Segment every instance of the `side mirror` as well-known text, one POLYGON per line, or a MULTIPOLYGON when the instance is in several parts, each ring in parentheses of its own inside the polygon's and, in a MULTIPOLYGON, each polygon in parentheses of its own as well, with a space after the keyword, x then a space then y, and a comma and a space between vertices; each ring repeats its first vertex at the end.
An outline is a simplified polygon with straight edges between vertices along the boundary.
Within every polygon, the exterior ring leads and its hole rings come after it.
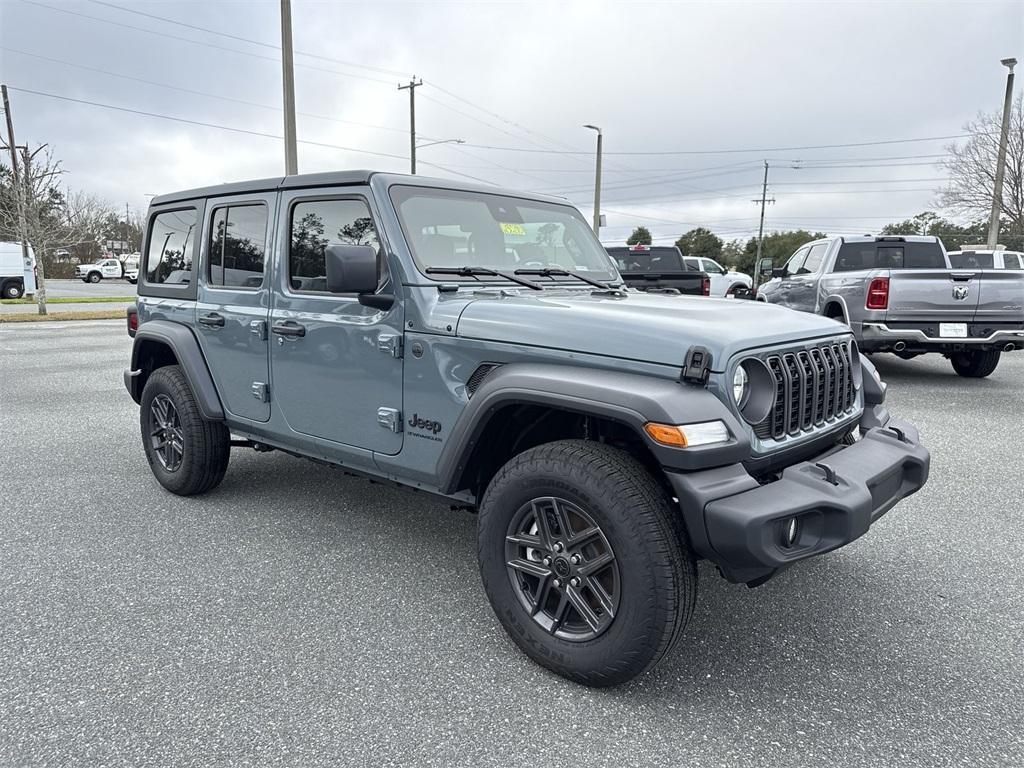
POLYGON ((788 273, 785 267, 781 267, 777 268, 773 268, 770 273, 772 278, 780 278, 787 277, 788 273))
POLYGON ((377 254, 373 247, 366 245, 333 245, 327 247, 325 255, 327 290, 332 293, 351 293, 362 294, 375 292, 378 286, 379 274, 377 254))
POLYGON ((771 258, 762 258, 758 264, 758 273, 762 276, 766 276, 773 273, 773 262, 771 258))

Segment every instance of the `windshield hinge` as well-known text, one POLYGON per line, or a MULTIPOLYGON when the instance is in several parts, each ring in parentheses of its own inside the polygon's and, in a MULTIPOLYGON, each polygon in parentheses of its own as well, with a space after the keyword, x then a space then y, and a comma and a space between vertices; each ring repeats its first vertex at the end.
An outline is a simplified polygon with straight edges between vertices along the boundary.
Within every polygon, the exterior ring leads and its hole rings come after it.
POLYGON ((712 355, 706 347, 700 346, 691 346, 687 352, 680 378, 682 382, 702 385, 706 384, 710 373, 712 362, 712 355))
POLYGON ((399 359, 402 355, 402 337, 394 334, 385 334, 383 333, 378 336, 378 350, 399 359))

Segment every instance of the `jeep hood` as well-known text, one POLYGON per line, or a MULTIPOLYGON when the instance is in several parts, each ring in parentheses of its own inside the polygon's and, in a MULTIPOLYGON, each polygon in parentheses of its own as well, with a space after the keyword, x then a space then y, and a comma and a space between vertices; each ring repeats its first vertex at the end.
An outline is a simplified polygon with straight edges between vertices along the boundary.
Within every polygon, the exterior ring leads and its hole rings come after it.
POLYGON ((722 371, 727 360, 740 351, 840 334, 848 329, 827 318, 756 301, 628 292, 619 296, 581 291, 548 289, 541 293, 516 293, 474 298, 461 313, 456 332, 460 337, 542 347, 681 367, 690 345, 705 346, 712 354, 712 370, 722 371))

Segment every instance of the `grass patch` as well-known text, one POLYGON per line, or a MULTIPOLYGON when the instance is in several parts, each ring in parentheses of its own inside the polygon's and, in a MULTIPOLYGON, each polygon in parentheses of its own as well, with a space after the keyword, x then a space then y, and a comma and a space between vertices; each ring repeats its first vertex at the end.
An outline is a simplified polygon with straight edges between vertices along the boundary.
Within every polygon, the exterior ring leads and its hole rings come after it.
MULTIPOLYGON (((47 298, 47 304, 88 304, 95 303, 128 302, 135 301, 138 296, 123 296, 119 297, 89 297, 73 298, 69 297, 51 298, 47 298)), ((36 304, 36 299, 30 299, 23 298, 19 299, 0 299, 0 304, 7 305, 13 305, 36 304)))
POLYGON ((26 322, 70 321, 76 320, 113 319, 124 319, 126 315, 124 309, 109 310, 77 311, 50 313, 44 316, 36 314, 0 314, 0 324, 26 322))

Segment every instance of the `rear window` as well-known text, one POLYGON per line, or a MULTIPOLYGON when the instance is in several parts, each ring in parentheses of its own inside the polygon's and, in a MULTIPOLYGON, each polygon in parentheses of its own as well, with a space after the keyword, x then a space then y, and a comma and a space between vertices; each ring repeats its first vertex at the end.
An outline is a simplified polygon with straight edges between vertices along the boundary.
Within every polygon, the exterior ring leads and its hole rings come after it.
POLYGON ((951 254, 949 256, 951 267, 959 269, 990 269, 994 268, 994 255, 991 253, 978 253, 970 251, 951 254))
POLYGON ((685 266, 679 249, 675 247, 653 247, 643 250, 634 250, 624 247, 614 247, 606 249, 615 261, 620 271, 627 272, 692 271, 699 271, 695 267, 685 266))
POLYGON ((840 248, 834 268, 835 272, 866 270, 878 268, 895 269, 945 269, 946 264, 941 246, 937 243, 893 242, 844 243, 840 248))

